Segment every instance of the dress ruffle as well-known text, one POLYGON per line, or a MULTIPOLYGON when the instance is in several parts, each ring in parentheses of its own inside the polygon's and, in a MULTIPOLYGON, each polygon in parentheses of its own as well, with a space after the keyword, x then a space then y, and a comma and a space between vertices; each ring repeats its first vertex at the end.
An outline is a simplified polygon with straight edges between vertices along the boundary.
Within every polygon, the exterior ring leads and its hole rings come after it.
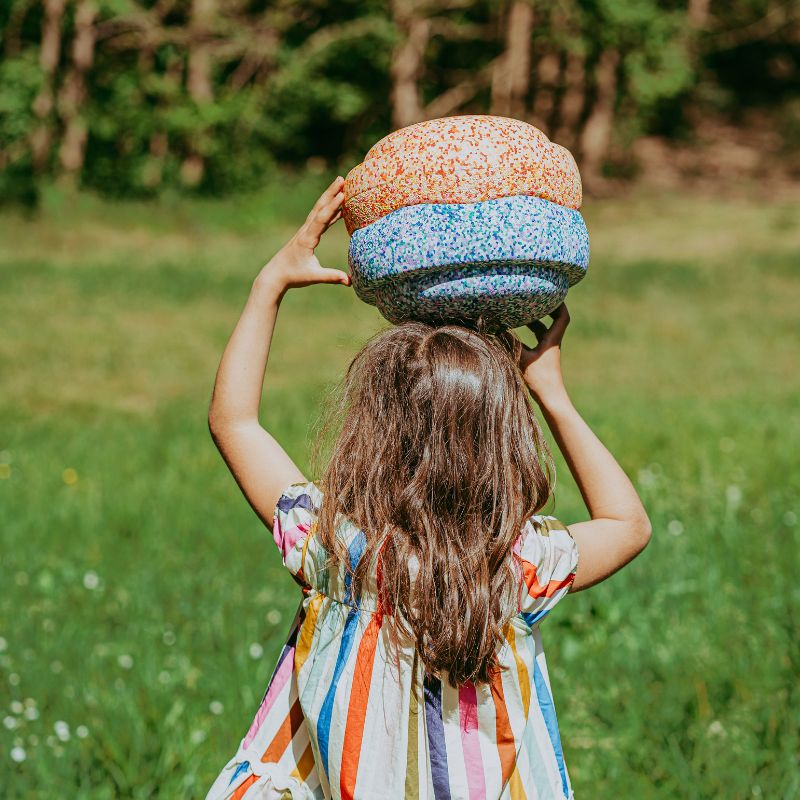
POLYGON ((308 786, 290 774, 277 763, 262 763, 256 754, 249 758, 247 754, 238 753, 222 770, 206 796, 206 800, 315 800, 315 796, 308 786))

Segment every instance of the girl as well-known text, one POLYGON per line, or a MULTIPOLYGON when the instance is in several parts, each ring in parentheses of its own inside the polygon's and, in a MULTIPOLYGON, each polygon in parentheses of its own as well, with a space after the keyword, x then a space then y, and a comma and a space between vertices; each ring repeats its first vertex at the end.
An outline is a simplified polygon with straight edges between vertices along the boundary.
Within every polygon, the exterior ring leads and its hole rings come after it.
POLYGON ((272 533, 284 561, 305 596, 253 724, 208 793, 208 799, 375 798, 573 798, 561 746, 540 631, 541 621, 564 595, 602 581, 637 555, 650 539, 650 522, 629 479, 572 405, 560 372, 560 345, 570 317, 563 305, 552 314, 552 325, 532 324, 539 345, 530 350, 509 333, 491 335, 456 325, 434 327, 412 321, 377 334, 356 357, 347 371, 342 398, 332 417, 342 427, 321 480, 310 483, 259 420, 259 405, 270 342, 281 299, 288 289, 318 283, 350 284, 347 273, 322 267, 313 253, 325 231, 341 217, 343 179, 338 176, 316 203, 302 227, 259 273, 220 363, 209 411, 210 433, 248 502, 272 533), (537 513, 550 497, 550 460, 527 393, 538 405, 580 489, 591 519, 566 526, 553 517, 537 513))

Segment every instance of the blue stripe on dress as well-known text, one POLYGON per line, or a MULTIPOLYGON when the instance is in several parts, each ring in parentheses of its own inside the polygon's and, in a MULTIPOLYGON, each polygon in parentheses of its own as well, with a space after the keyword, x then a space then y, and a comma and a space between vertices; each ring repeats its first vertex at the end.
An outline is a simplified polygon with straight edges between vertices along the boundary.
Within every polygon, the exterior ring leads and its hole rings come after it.
POLYGON ((557 720, 553 701, 543 674, 539 666, 538 661, 534 660, 534 680, 539 706, 544 719, 554 752, 561 777, 563 793, 565 797, 569 797, 569 787, 564 760, 557 720))
POLYGON ((451 796, 446 745, 442 715, 441 681, 437 678, 426 674, 423 682, 425 709, 425 718, 428 735, 428 742, 430 755, 431 773, 435 800, 450 800, 451 796))
MULTIPOLYGON (((348 557, 350 565, 350 570, 346 570, 344 581, 345 588, 344 599, 345 604, 351 601, 352 570, 355 570, 364 552, 366 545, 366 537, 363 531, 358 531, 351 542, 348 548, 348 557)), ((358 602, 354 603, 357 607, 358 602)))
POLYGON ((523 612, 520 614, 527 624, 532 627, 548 615, 551 609, 543 609, 535 613, 523 612))
POLYGON ((284 514, 297 507, 310 511, 315 510, 311 496, 307 493, 302 493, 294 498, 288 490, 278 500, 277 508, 284 514))
POLYGON ((229 782, 228 786, 230 786, 233 782, 239 775, 248 771, 250 767, 250 762, 246 760, 238 765, 234 773, 229 782))
MULTIPOLYGON (((333 706, 339 681, 350 654, 358 622, 358 613, 357 608, 351 608, 346 619, 336 663, 332 680, 319 713, 317 724, 317 736, 320 753, 326 775, 329 775, 328 755, 333 706)), ((359 532, 348 548, 348 553, 351 569, 354 569, 363 554, 366 544, 366 538, 363 532, 359 532)), ((352 577, 348 572, 345 577, 345 602, 349 602, 352 577)))

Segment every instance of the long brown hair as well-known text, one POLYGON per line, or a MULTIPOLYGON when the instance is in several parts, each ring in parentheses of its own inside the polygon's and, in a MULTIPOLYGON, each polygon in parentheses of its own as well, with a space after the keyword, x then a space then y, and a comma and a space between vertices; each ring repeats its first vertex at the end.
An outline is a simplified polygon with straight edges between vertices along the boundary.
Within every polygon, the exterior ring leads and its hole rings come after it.
POLYGON ((352 574, 351 593, 356 596, 380 547, 380 601, 403 631, 415 640, 417 651, 427 670, 437 675, 445 670, 452 686, 468 681, 488 682, 497 666, 496 650, 510 616, 516 611, 519 590, 518 567, 511 550, 526 520, 543 506, 550 495, 552 462, 516 364, 521 344, 511 333, 492 334, 456 325, 434 327, 418 322, 408 322, 376 334, 356 356, 347 371, 336 402, 329 407, 325 429, 338 428, 320 483, 323 494, 317 534, 334 562, 345 564, 352 574), (354 571, 335 532, 337 514, 342 514, 366 534, 365 551, 354 571))

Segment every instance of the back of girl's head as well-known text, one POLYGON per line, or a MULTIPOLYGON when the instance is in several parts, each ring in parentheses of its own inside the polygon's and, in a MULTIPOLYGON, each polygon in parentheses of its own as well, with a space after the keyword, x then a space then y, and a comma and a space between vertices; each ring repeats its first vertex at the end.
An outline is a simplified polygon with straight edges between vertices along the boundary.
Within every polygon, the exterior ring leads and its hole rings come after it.
POLYGON ((415 638, 419 655, 430 672, 446 671, 452 684, 489 681, 504 626, 516 608, 519 582, 510 552, 526 520, 544 505, 550 493, 550 459, 516 363, 520 343, 510 334, 490 335, 456 325, 436 327, 412 321, 379 333, 361 350, 347 370, 339 401, 328 413, 339 430, 321 481, 324 494, 318 531, 324 546, 347 564, 334 533, 336 513, 343 514, 366 533, 367 547, 354 576, 353 593, 358 592, 371 558, 388 532, 380 554, 381 599, 402 627, 415 638))

